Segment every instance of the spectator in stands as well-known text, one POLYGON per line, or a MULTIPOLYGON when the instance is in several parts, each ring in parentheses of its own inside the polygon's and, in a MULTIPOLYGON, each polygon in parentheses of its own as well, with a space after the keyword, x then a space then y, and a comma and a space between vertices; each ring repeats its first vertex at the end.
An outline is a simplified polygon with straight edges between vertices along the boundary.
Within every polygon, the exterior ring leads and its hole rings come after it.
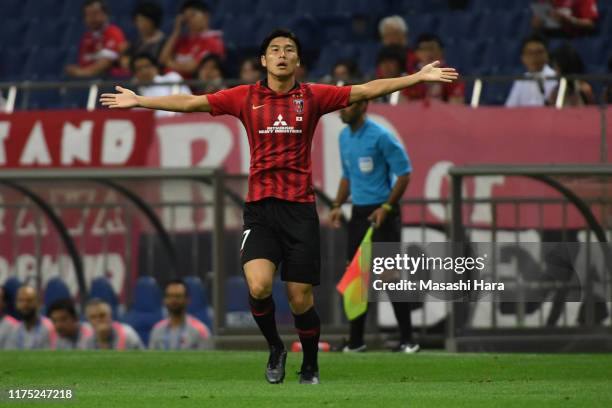
MULTIPOLYGON (((392 78, 405 75, 404 66, 405 68, 405 53, 403 48, 396 45, 382 47, 377 55, 376 70, 376 75, 378 79, 392 78)), ((390 103, 388 102, 398 103, 406 100, 405 92, 396 92, 392 94, 384 96, 375 100, 377 102, 390 103), (395 97, 397 100, 393 101, 395 97)))
POLYGON ((7 348, 7 343, 12 334, 17 328, 18 324, 19 324, 17 320, 10 316, 5 314, 6 297, 4 289, 1 285, 0 287, 0 350, 7 348))
POLYGON ((66 72, 69 76, 79 78, 88 78, 104 76, 108 74, 112 76, 121 76, 125 74, 118 64, 119 56, 128 47, 123 33, 119 27, 110 23, 106 3, 102 0, 86 0, 83 7, 85 25, 88 29, 81 40, 79 48, 78 65, 67 65, 66 72))
POLYGON ((239 76, 242 83, 247 84, 251 84, 255 83, 263 78, 263 74, 264 72, 261 66, 258 58, 251 57, 251 58, 244 59, 240 65, 240 69, 239 76))
POLYGON ((416 56, 413 50, 409 46, 409 30, 406 22, 400 15, 394 15, 383 18, 379 23, 378 28, 382 46, 397 46, 403 48, 405 55, 405 72, 413 72, 416 62, 416 56))
POLYGON ((548 65, 549 59, 546 41, 541 37, 537 35, 531 35, 523 41, 521 49, 521 59, 523 64, 527 70, 525 77, 532 78, 536 80, 516 80, 513 84, 509 95, 506 101, 506 107, 535 106, 545 106, 549 100, 551 94, 557 85, 557 81, 553 79, 544 79, 547 77, 552 77, 556 76, 556 72, 548 65))
MULTIPOLYGON (((407 88, 405 93, 409 100, 437 100, 454 104, 464 104, 465 84, 461 81, 457 81, 452 83, 421 83, 413 87, 407 88)), ((435 61, 439 61, 441 66, 445 67, 444 50, 444 46, 442 41, 437 35, 431 34, 423 34, 417 39, 416 52, 417 61, 414 72, 419 71, 422 67, 435 61)))
POLYGON ((168 311, 169 317, 155 324, 150 336, 149 349, 166 350, 188 350, 210 348, 212 345, 210 337, 210 331, 205 324, 187 313, 187 307, 189 303, 189 299, 188 288, 182 280, 178 279, 170 282, 166 285, 164 297, 164 303, 168 311))
MULTIPOLYGON (((191 94, 191 90, 186 85, 168 85, 168 83, 173 83, 180 82, 184 79, 177 73, 172 71, 165 74, 161 75, 155 59, 151 54, 143 53, 135 56, 132 60, 131 69, 134 74, 134 81, 139 85, 138 90, 139 94, 146 96, 162 96, 171 95, 174 93, 191 94)), ((159 117, 174 115, 174 112, 156 111, 154 116, 159 117)))
POLYGON ((215 54, 224 59, 225 49, 221 32, 209 29, 210 12, 208 8, 201 0, 188 0, 183 3, 180 13, 175 20, 173 32, 164 46, 160 58, 161 62, 168 68, 178 72, 185 78, 191 78, 195 76, 200 62, 206 55, 215 54), (187 33, 182 34, 183 24, 187 29, 187 33))
POLYGON ((57 340, 57 334, 51 321, 45 317, 39 315, 39 302, 37 292, 32 286, 23 286, 18 289, 16 300, 16 308, 19 313, 22 320, 12 333, 7 343, 7 349, 29 350, 42 349, 55 349, 57 340))
POLYGON ((335 63, 330 74, 323 78, 323 82, 335 84, 341 82, 344 84, 354 81, 358 81, 362 76, 357 65, 354 60, 346 59, 342 59, 335 63))
MULTIPOLYGON (((552 64, 557 76, 561 77, 569 75, 573 75, 584 74, 585 70, 583 61, 577 51, 569 44, 565 44, 554 51, 551 56, 552 64)), ((567 81, 567 87, 565 94, 563 106, 582 106, 595 103, 595 99, 592 87, 589 83, 583 80, 574 79, 567 81)), ((548 100, 548 105, 555 105, 559 88, 558 85, 551 94, 548 100)))
POLYGON ((540 30, 547 34, 555 36, 578 36, 592 33, 596 27, 596 23, 599 16, 596 0, 537 0, 532 3, 532 27, 536 30, 540 30))
POLYGON ((213 93, 225 88, 224 81, 224 71, 223 64, 219 56, 213 54, 209 54, 203 58, 198 67, 197 72, 197 78, 203 82, 203 94, 213 93))
POLYGON ((124 65, 127 69, 131 64, 131 60, 137 55, 144 54, 148 54, 154 57, 157 64, 161 51, 166 39, 165 34, 160 30, 163 14, 163 10, 156 2, 150 1, 145 1, 138 4, 133 13, 133 20, 138 32, 138 37, 134 43, 130 45, 124 59, 124 65))
POLYGON ((135 350, 139 350, 144 348, 138 335, 133 328, 128 325, 121 323, 112 320, 112 313, 110 305, 102 300, 94 298, 87 303, 86 310, 86 315, 87 319, 93 328, 94 334, 84 342, 84 348, 89 349, 135 350))
POLYGON ((62 299, 53 303, 47 312, 47 316, 51 319, 58 335, 56 349, 61 350, 80 349, 84 349, 86 341, 93 335, 93 329, 86 323, 80 323, 74 303, 71 299, 62 299))

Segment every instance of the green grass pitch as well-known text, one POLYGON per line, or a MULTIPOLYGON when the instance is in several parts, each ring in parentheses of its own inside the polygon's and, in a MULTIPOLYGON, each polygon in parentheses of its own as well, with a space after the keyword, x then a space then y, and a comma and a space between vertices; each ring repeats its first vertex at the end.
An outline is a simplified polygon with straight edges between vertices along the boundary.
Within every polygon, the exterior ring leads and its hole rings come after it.
POLYGON ((371 407, 379 408, 404 407, 612 407, 612 354, 574 355, 560 354, 452 354, 441 352, 424 352, 414 355, 374 352, 355 355, 336 353, 322 353, 320 360, 322 385, 316 386, 298 385, 296 375, 301 355, 294 353, 289 354, 285 384, 269 385, 264 381, 263 370, 267 355, 262 352, 213 351, 209 352, 165 353, 161 352, 0 352, 0 389, 4 391, 0 406, 133 407, 165 408, 170 407, 371 407), (69 388, 74 390, 75 400, 55 402, 8 401, 5 391, 11 388, 69 388))

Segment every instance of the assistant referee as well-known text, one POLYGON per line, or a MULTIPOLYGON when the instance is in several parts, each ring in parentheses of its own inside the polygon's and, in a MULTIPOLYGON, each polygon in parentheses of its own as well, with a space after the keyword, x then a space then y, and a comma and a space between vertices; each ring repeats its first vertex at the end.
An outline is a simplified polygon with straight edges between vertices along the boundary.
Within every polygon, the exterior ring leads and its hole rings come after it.
MULTIPOLYGON (((330 216, 330 220, 335 227, 339 227, 342 215, 341 206, 351 195, 353 204, 351 218, 348 225, 348 242, 347 261, 350 262, 367 230, 373 222, 375 227, 372 240, 376 242, 401 242, 401 217, 398 203, 408 186, 412 169, 409 157, 400 143, 387 129, 369 119, 366 114, 368 102, 362 101, 350 105, 340 111, 341 120, 348 125, 342 131, 339 138, 342 176, 330 216)), ((396 350, 405 353, 413 353, 419 350, 419 345, 413 342, 410 304, 405 302, 392 302, 400 333, 400 343, 396 350)), ((364 335, 367 312, 350 322, 350 340, 343 348, 343 352, 357 352, 366 350, 364 335)))

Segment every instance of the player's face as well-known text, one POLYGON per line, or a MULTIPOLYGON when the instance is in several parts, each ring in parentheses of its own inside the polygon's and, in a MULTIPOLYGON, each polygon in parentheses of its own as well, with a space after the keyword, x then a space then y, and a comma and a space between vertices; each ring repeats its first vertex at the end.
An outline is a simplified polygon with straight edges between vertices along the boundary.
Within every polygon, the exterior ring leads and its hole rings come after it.
POLYGON ((19 289, 17 294, 16 305, 17 310, 25 320, 29 320, 35 317, 38 311, 38 302, 37 295, 34 289, 30 287, 23 287, 19 289))
POLYGON ((84 8, 84 17, 85 25, 91 30, 97 30, 101 29, 103 25, 107 22, 107 16, 99 3, 94 3, 84 8))
POLYGON ((521 59, 528 72, 538 72, 542 70, 544 66, 548 61, 548 53, 543 43, 537 42, 529 42, 524 46, 521 59))
POLYGON ((343 122, 347 124, 352 124, 358 121, 365 112, 365 103, 354 103, 340 110, 340 117, 343 122))
POLYGON ((109 330, 112 325, 112 318, 110 308, 106 305, 95 305, 88 307, 86 312, 87 318, 90 323, 96 331, 102 331, 109 330))
POLYGON ((134 61, 133 65, 134 73, 136 80, 140 83, 151 83, 154 79, 154 77, 159 73, 156 67, 148 58, 141 58, 134 61))
POLYGON ((65 310, 56 310, 51 313, 50 317, 56 330, 61 336, 66 337, 71 337, 76 335, 78 329, 76 320, 65 310))
POLYGON ((185 287, 179 284, 172 284, 167 287, 165 293, 164 302, 166 307, 171 314, 182 314, 187 307, 188 303, 188 298, 185 287))
POLYGON ((262 66, 264 66, 268 72, 277 77, 281 78, 285 78, 293 76, 299 63, 299 59, 296 45, 294 41, 285 37, 277 37, 271 41, 266 50, 266 54, 261 59, 262 66))

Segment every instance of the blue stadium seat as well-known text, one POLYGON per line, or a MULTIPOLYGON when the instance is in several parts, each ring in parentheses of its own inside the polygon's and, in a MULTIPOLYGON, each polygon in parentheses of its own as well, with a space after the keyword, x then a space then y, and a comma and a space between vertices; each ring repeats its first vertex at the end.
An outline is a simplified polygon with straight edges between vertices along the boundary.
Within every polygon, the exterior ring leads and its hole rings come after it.
POLYGON ((117 295, 111 285, 107 278, 103 277, 98 277, 92 281, 91 288, 89 294, 90 299, 93 298, 98 298, 105 301, 110 305, 112 312, 114 321, 118 319, 118 300, 117 295))
POLYGON ((278 20, 278 24, 281 24, 283 20, 277 17, 280 15, 288 15, 293 14, 295 5, 293 2, 284 0, 263 0, 258 2, 255 6, 251 6, 252 14, 261 16, 276 16, 278 20))
POLYGON ((504 105, 510 91, 512 83, 485 83, 483 86, 483 91, 481 97, 480 105, 504 105))
POLYGON ((31 110, 62 109, 62 99, 59 91, 55 89, 53 90, 39 90, 30 92, 28 98, 28 109, 31 110))
POLYGON ((122 0, 118 1, 111 1, 107 2, 111 19, 115 19, 121 17, 131 17, 132 13, 136 6, 139 0, 122 0))
POLYGON ((65 37, 70 26, 70 23, 64 20, 40 20, 31 24, 23 40, 24 44, 28 44, 28 46, 47 47, 58 47, 64 45, 65 37))
MULTIPOLYGON (((31 18, 37 18, 52 19, 54 20, 62 16, 66 3, 70 3, 70 1, 62 0, 24 0, 25 5, 23 11, 23 15, 30 19, 31 18)), ((77 3, 77 7, 80 11, 80 4, 77 3)), ((72 2, 74 7, 74 2, 72 2)))
POLYGON ((314 73, 316 77, 321 77, 329 73, 335 63, 342 59, 348 59, 357 60, 358 54, 356 45, 346 44, 332 44, 324 47, 319 55, 314 73))
POLYGON ((440 24, 436 34, 446 43, 465 38, 473 38, 473 34, 474 28, 478 26, 482 17, 482 13, 464 12, 449 12, 440 14, 440 24))
POLYGON ((330 3, 330 9, 335 8, 335 13, 347 13, 353 15, 357 14, 375 17, 376 18, 388 15, 390 9, 388 1, 382 0, 377 1, 365 0, 337 0, 330 3))
POLYGON ((295 7, 295 14, 301 16, 306 15, 317 16, 322 16, 330 12, 330 4, 329 0, 297 0, 295 7))
POLYGON ((86 30, 82 22, 79 20, 70 19, 72 20, 67 20, 67 25, 65 33, 61 45, 64 47, 78 47, 81 39, 86 30))
MULTIPOLYGON (((601 65, 603 66, 607 64, 607 59, 611 56, 606 53, 609 42, 607 38, 582 37, 582 38, 573 39, 572 44, 581 56, 585 64, 590 65, 601 65)), ((552 48, 551 52, 555 50, 552 48)))
POLYGON ((63 71, 67 61, 67 53, 66 49, 46 47, 33 50, 30 54, 22 69, 25 77, 30 80, 43 80, 58 79, 63 75, 63 71))
POLYGON ((19 317, 17 312, 15 308, 15 302, 18 289, 22 286, 22 282, 14 275, 6 280, 3 286, 7 302, 5 306, 6 308, 5 313, 15 318, 19 317))
POLYGON ((467 39, 463 39, 463 40, 456 42, 451 46, 445 47, 445 59, 448 65, 457 68, 461 74, 466 75, 476 72, 481 69, 483 63, 482 60, 482 52, 485 46, 483 41, 478 41, 467 39))
POLYGON ((72 299, 69 289, 65 282, 59 277, 56 277, 49 280, 45 288, 44 295, 44 302, 45 314, 53 303, 59 300, 68 299, 72 299))
POLYGON ((292 17, 288 22, 287 27, 294 32, 301 42, 305 50, 317 50, 320 48, 320 44, 323 43, 321 30, 317 20, 309 16, 292 17))
POLYGON ((29 21, 25 19, 14 19, 3 22, 2 26, 0 26, 0 44, 7 47, 15 47, 23 43, 23 37, 24 33, 28 30, 29 25, 29 21))
POLYGON ((432 14, 421 14, 417 15, 410 15, 404 16, 407 23, 409 29, 410 43, 414 46, 419 35, 426 33, 437 33, 439 30, 439 23, 440 19, 438 15, 432 14))
POLYGON ((234 18, 226 19, 223 26, 223 33, 225 42, 232 44, 238 48, 249 47, 256 46, 257 41, 254 37, 254 33, 259 26, 260 18, 253 16, 244 15, 242 16, 237 16, 234 18))
POLYGON ((162 294, 158 285, 154 278, 148 276, 144 276, 137 279, 133 292, 133 301, 130 309, 124 316, 123 321, 133 327, 137 332, 145 344, 148 344, 150 332, 153 326, 163 318, 162 299, 162 294))
POLYGON ((30 50, 22 47, 16 48, 8 48, 3 50, 0 56, 0 76, 3 80, 10 81, 26 79, 23 69, 28 57, 30 50))
POLYGON ((25 0, 2 0, 2 4, 1 8, 2 12, 2 16, 8 20, 13 20, 20 17, 25 16, 24 12, 26 4, 25 0))
POLYGON ((210 328, 212 329, 212 323, 209 312, 210 304, 209 298, 205 289, 199 277, 195 276, 188 276, 183 279, 188 288, 190 299, 190 303, 188 307, 188 313, 196 317, 210 328))
POLYGON ((351 19, 346 15, 330 15, 328 16, 322 16, 319 20, 322 39, 324 44, 343 43, 351 41, 351 19))
POLYGON ((218 5, 214 9, 214 17, 221 15, 229 15, 233 16, 240 15, 251 15, 254 5, 252 0, 225 0, 218 3, 218 5))
POLYGON ((363 75, 368 76, 373 76, 375 72, 376 68, 376 59, 378 52, 380 48, 380 43, 376 41, 360 44, 358 48, 360 53, 358 60, 358 65, 359 69, 363 75))

